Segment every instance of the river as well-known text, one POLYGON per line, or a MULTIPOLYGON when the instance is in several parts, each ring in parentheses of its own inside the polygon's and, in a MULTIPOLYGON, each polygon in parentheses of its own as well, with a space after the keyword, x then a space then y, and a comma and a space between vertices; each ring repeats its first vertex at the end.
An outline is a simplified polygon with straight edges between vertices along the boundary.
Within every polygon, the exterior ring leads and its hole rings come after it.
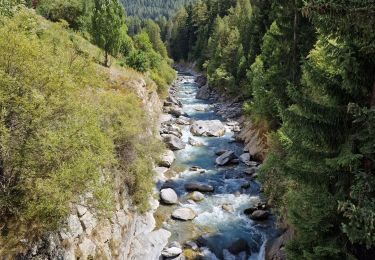
POLYGON ((182 141, 188 143, 189 137, 194 139, 203 144, 202 146, 192 146, 188 144, 185 149, 175 151, 175 160, 170 170, 166 173, 167 181, 158 183, 157 188, 168 187, 173 189, 179 197, 179 204, 173 206, 161 204, 155 214, 160 221, 159 226, 169 230, 172 234, 170 241, 176 241, 183 245, 187 240, 195 241, 199 246, 201 258, 206 259, 264 259, 265 242, 276 234, 274 219, 272 215, 266 220, 259 222, 254 221, 244 214, 244 210, 265 201, 261 193, 261 187, 257 180, 245 172, 249 167, 243 163, 220 167, 215 164, 216 152, 221 149, 234 151, 237 157, 244 153, 244 148, 242 144, 234 141, 234 134, 228 121, 224 119, 216 113, 211 102, 197 99, 196 94, 199 86, 195 83, 195 76, 179 72, 176 82, 177 91, 173 96, 182 103, 182 110, 190 120, 221 120, 226 127, 225 135, 220 137, 194 137, 190 131, 190 125, 179 125, 182 132, 182 141), (205 193, 205 198, 200 203, 189 200, 188 193, 185 189, 185 184, 193 181, 208 184, 215 188, 214 192, 205 193), (169 217, 174 209, 180 207, 190 208, 198 215, 191 221, 183 221, 175 220, 169 217), (229 253, 228 249, 235 243, 243 246, 245 240, 247 253, 243 252, 236 255, 229 253), (203 168, 205 172, 189 170, 193 166, 203 168))

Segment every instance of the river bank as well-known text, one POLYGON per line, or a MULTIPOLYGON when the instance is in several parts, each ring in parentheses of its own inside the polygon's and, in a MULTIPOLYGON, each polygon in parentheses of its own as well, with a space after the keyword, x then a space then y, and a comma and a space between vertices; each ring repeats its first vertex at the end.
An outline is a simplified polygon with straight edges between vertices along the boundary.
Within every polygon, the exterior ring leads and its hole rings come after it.
POLYGON ((238 138, 243 120, 241 111, 242 105, 241 100, 228 100, 207 88, 204 77, 195 74, 180 72, 170 91, 168 99, 164 104, 164 113, 161 120, 160 134, 164 141, 170 149, 165 155, 156 169, 157 175, 157 188, 160 192, 161 204, 155 214, 157 225, 171 232, 170 244, 163 250, 162 256, 177 259, 194 259, 198 257, 205 259, 264 259, 266 241, 277 235, 274 223, 274 219, 261 193, 261 188, 256 179, 260 164, 238 138))

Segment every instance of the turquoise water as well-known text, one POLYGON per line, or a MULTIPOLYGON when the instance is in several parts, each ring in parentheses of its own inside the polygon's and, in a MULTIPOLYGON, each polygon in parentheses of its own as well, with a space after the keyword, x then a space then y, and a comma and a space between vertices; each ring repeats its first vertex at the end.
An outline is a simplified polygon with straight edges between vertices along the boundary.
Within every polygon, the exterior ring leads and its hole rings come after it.
MULTIPOLYGON (((189 239, 195 239, 202 236, 200 240, 207 249, 206 259, 223 259, 223 249, 227 248, 240 238, 246 240, 251 251, 245 258, 235 258, 239 259, 264 259, 264 242, 275 235, 274 222, 272 216, 268 221, 260 223, 253 222, 242 212, 247 208, 255 205, 262 200, 260 193, 260 184, 242 172, 247 166, 241 163, 237 165, 224 167, 216 167, 215 162, 216 156, 215 151, 222 149, 233 150, 238 157, 243 153, 243 145, 233 141, 233 132, 228 128, 224 137, 193 137, 189 130, 191 126, 180 126, 183 134, 182 140, 187 143, 189 136, 199 141, 205 145, 198 147, 187 145, 185 149, 175 152, 176 158, 173 167, 182 171, 164 186, 172 187, 179 195, 182 206, 191 208, 197 213, 197 217, 190 223, 175 221, 169 221, 162 226, 172 232, 171 241, 178 241, 182 243, 189 239), (215 188, 214 192, 205 195, 205 199, 201 202, 195 204, 187 201, 186 197, 187 193, 184 188, 186 182, 197 181, 211 185, 215 188), (189 171, 190 166, 199 166, 207 171, 203 173, 189 171), (222 205, 231 205, 234 211, 228 212, 223 209, 222 205), (241 188, 243 184, 248 184, 248 188, 241 188)), ((183 105, 183 110, 192 120, 208 120, 219 119, 225 123, 224 119, 214 112, 213 106, 206 101, 196 99, 197 86, 194 82, 194 76, 179 74, 178 90, 176 97, 183 105), (197 111, 196 107, 200 110, 205 109, 204 111, 197 111)))

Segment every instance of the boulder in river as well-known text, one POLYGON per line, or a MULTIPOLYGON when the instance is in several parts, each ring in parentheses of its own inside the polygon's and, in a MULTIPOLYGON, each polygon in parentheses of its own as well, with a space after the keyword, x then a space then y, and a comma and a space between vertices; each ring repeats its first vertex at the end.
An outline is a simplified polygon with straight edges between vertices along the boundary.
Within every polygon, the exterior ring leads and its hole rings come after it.
POLYGON ((162 189, 160 192, 160 197, 163 203, 168 204, 177 204, 178 202, 178 197, 176 193, 173 189, 169 188, 165 189, 162 189))
POLYGON ((237 158, 236 157, 233 151, 227 151, 221 155, 215 159, 217 160, 215 161, 217 165, 222 166, 223 166, 229 163, 233 160, 237 158))
POLYGON ((208 192, 212 192, 214 191, 214 187, 210 185, 202 183, 196 182, 190 182, 185 184, 185 188, 187 191, 191 191, 208 192))
POLYGON ((266 220, 268 217, 270 213, 268 212, 270 211, 264 210, 256 210, 252 213, 251 213, 250 217, 252 220, 259 221, 266 220))
POLYGON ((202 87, 202 86, 206 85, 207 81, 207 80, 206 76, 202 75, 198 75, 195 80, 196 84, 197 82, 198 87, 202 87))
POLYGON ((217 137, 223 136, 225 133, 225 127, 220 120, 198 120, 193 123, 190 129, 191 133, 196 136, 200 136, 217 137))
POLYGON ((223 154, 229 150, 223 149, 219 149, 215 151, 215 153, 218 157, 219 156, 223 154))
POLYGON ((179 138, 173 135, 165 135, 164 137, 164 141, 171 150, 180 150, 185 148, 186 146, 186 144, 179 138))
POLYGON ((175 156, 173 151, 169 150, 167 150, 162 156, 160 161, 159 166, 164 167, 170 167, 174 161, 175 160, 175 156))
POLYGON ((165 248, 162 252, 162 256, 166 258, 171 258, 179 256, 182 252, 182 249, 177 247, 168 247, 170 248, 165 248))
POLYGON ((239 158, 241 162, 246 163, 250 161, 250 154, 248 153, 243 153, 239 158))
POLYGON ((189 197, 194 201, 198 202, 204 200, 204 196, 201 192, 197 191, 193 191, 195 192, 191 193, 189 197))
POLYGON ((208 100, 210 98, 211 90, 209 86, 207 85, 205 85, 201 87, 197 92, 196 97, 197 99, 208 100))
POLYGON ((188 141, 191 146, 201 146, 204 145, 200 142, 190 137, 189 137, 188 141))
POLYGON ((195 212, 192 209, 188 208, 178 208, 172 213, 172 217, 179 220, 186 221, 194 219, 196 216, 195 212))

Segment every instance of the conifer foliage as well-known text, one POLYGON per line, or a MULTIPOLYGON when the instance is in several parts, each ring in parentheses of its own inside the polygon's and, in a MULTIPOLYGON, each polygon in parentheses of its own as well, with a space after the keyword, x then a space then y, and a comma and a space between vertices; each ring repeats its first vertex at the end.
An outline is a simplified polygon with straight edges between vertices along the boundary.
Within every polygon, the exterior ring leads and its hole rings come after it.
POLYGON ((375 115, 375 47, 374 40, 375 30, 375 5, 373 1, 333 1, 327 0, 309 1, 280 0, 262 1, 237 1, 203 0, 181 9, 171 21, 169 44, 170 52, 175 59, 196 61, 199 67, 207 73, 210 86, 219 90, 241 95, 245 102, 245 110, 257 128, 268 129, 269 151, 261 170, 261 177, 269 200, 278 210, 280 219, 288 224, 295 231, 295 235, 285 248, 288 259, 373 259, 375 255, 375 115))

